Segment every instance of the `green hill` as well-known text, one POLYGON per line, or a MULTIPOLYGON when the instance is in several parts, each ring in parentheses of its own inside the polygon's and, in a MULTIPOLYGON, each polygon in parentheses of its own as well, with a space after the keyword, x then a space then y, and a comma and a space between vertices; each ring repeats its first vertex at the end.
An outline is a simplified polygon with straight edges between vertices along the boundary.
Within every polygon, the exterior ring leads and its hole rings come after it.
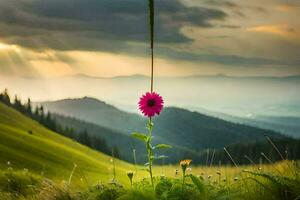
MULTIPOLYGON (((176 163, 181 159, 188 157, 198 162, 199 152, 207 148, 212 148, 221 149, 225 146, 238 143, 253 142, 265 140, 265 135, 275 138, 283 138, 285 137, 273 131, 262 129, 230 122, 196 112, 192 112, 188 110, 174 107, 166 107, 159 117, 154 118, 154 142, 171 144, 173 148, 169 150, 164 150, 164 154, 168 156, 167 163, 176 163)), ((79 99, 68 99, 57 101, 40 103, 47 109, 56 114, 59 123, 73 128, 77 130, 82 130, 86 129, 91 134, 99 135, 106 140, 109 145, 118 147, 121 152, 121 158, 132 162, 132 156, 131 152, 133 148, 137 149, 138 155, 138 161, 142 162, 145 157, 144 147, 139 145, 138 141, 132 141, 132 137, 128 137, 132 131, 140 131, 145 132, 146 118, 136 114, 125 112, 101 101, 93 98, 84 97, 79 99), (84 121, 80 121, 74 118, 74 117, 84 121), (70 118, 66 116, 73 116, 70 118), (59 116, 64 115, 65 117, 59 116)))
POLYGON ((97 99, 88 97, 73 99, 67 99, 51 102, 41 102, 36 104, 42 104, 46 110, 49 110, 53 113, 61 114, 66 116, 75 117, 82 120, 99 125, 100 126, 130 134, 135 128, 143 128, 145 125, 145 119, 138 115, 130 113, 120 110, 115 107, 97 99))
MULTIPOLYGON (((106 182, 113 177, 112 172, 112 168, 111 157, 90 149, 80 144, 49 130, 13 109, 1 103, 0 104, 0 169, 5 170, 9 167, 22 170, 25 168, 34 173, 38 174, 42 174, 47 177, 57 180, 68 180, 75 163, 77 166, 74 173, 74 182, 79 185, 87 184, 81 180, 87 180, 91 185, 97 181, 106 182)), ((125 182, 125 173, 131 166, 124 162, 118 160, 116 172, 120 181, 125 182)))
POLYGON ((77 119, 72 117, 68 117, 57 114, 53 114, 53 117, 63 126, 67 127, 71 127, 76 130, 73 134, 73 136, 77 137, 85 130, 91 135, 100 137, 105 140, 105 141, 108 146, 110 150, 114 147, 118 147, 120 158, 129 162, 133 162, 133 149, 137 149, 138 151, 137 157, 137 161, 141 163, 145 163, 145 157, 146 153, 144 145, 139 141, 133 138, 128 134, 119 131, 106 128, 96 124, 77 119))

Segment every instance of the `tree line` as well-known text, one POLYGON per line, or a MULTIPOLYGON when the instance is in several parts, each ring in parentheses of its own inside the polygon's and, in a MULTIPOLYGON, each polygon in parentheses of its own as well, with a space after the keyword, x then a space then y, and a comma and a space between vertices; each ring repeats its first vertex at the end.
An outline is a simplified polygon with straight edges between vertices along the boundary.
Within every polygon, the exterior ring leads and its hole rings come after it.
MULTIPOLYGON (((25 115, 38 122, 42 125, 51 130, 59 134, 72 139, 78 142, 91 148, 109 155, 114 154, 113 156, 119 158, 120 156, 120 152, 118 148, 114 147, 110 148, 107 144, 105 140, 99 136, 89 134, 87 130, 77 131, 72 128, 67 126, 63 126, 59 123, 57 121, 54 116, 50 111, 46 111, 42 105, 36 106, 33 108, 31 99, 28 98, 26 103, 22 103, 21 99, 16 95, 15 96, 13 102, 6 88, 0 95, 0 102, 10 107, 11 107, 25 115)), ((31 134, 35 134, 30 130, 27 131, 31 134)))

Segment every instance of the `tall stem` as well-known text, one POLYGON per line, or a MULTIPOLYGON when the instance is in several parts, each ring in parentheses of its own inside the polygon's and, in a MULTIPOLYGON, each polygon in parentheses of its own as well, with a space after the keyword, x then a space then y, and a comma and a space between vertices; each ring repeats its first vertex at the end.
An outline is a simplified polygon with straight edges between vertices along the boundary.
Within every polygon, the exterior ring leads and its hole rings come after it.
MULTIPOLYGON (((151 57, 151 82, 150 89, 151 93, 153 92, 153 88, 154 66, 154 0, 148 0, 149 8, 149 17, 150 35, 150 39, 151 57)), ((147 143, 148 160, 149 166, 149 171, 151 182, 152 187, 154 188, 153 177, 152 171, 153 155, 153 150, 151 145, 152 135, 152 129, 153 125, 152 123, 152 119, 150 116, 148 126, 149 135, 149 139, 147 143)))
POLYGON ((152 128, 153 126, 151 117, 149 118, 148 127, 149 141, 147 143, 148 160, 149 166, 149 171, 151 183, 151 184, 154 189, 153 175, 152 171, 153 157, 153 152, 151 144, 152 136, 152 128))
POLYGON ((149 17, 150 33, 150 40, 151 56, 151 92, 153 92, 153 81, 154 65, 154 34, 154 0, 150 0, 148 1, 149 5, 149 17))
POLYGON ((151 48, 151 92, 153 92, 153 83, 154 79, 153 81, 154 71, 154 61, 153 48, 151 48))
POLYGON ((151 182, 152 187, 154 188, 153 178, 152 169, 152 160, 151 159, 152 153, 151 151, 149 158, 149 171, 151 182))

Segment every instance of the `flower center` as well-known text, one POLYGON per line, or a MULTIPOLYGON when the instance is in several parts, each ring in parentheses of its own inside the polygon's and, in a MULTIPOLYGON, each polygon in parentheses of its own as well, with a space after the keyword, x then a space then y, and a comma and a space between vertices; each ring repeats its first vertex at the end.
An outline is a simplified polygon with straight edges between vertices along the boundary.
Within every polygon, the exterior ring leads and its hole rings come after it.
POLYGON ((147 101, 147 105, 150 107, 153 107, 156 103, 154 99, 150 99, 147 101))

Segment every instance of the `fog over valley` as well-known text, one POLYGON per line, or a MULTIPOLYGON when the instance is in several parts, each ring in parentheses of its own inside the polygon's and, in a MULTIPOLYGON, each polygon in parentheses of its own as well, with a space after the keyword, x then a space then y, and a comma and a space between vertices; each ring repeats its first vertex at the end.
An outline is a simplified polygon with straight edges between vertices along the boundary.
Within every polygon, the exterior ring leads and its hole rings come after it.
MULTIPOLYGON (((278 77, 236 77, 221 75, 213 76, 199 76, 177 77, 156 77, 154 87, 156 91, 162 94, 165 100, 166 106, 173 106, 180 107, 195 111, 204 112, 219 112, 231 115, 250 118, 257 115, 286 116, 300 116, 300 76, 278 77)), ((109 78, 93 77, 82 75, 48 79, 41 79, 28 77, 24 78, 1 77, 0 82, 1 89, 8 88, 11 94, 18 94, 24 100, 29 97, 35 102, 44 101, 50 101, 68 98, 77 98, 86 96, 96 98, 106 102, 126 111, 133 112, 137 112, 137 102, 140 95, 148 90, 149 78, 141 75, 124 76, 109 78)))

